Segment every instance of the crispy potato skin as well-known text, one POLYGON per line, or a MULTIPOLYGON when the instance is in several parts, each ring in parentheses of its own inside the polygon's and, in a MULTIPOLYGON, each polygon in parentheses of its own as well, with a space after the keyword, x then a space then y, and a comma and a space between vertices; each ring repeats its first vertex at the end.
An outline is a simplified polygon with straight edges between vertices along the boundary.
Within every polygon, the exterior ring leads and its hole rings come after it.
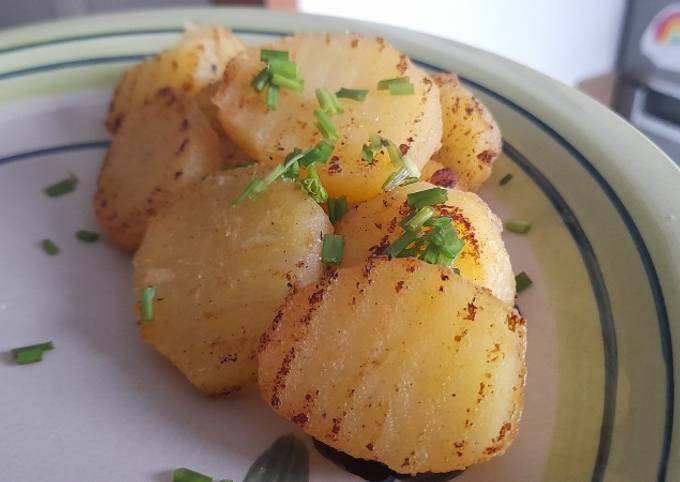
MULTIPOLYGON (((507 303, 513 303, 515 295, 515 280, 509 256, 501 236, 502 224, 485 203, 476 194, 453 189, 448 189, 448 202, 436 209, 438 214, 451 217, 461 239, 465 241, 465 246, 452 266, 459 269, 462 277, 490 290, 495 296, 507 303)), ((345 236, 345 255, 342 266, 363 264, 370 254, 382 254, 389 245, 404 233, 398 223, 409 214, 409 209, 406 203, 408 193, 420 191, 436 187, 430 183, 419 182, 384 194, 359 205, 347 213, 336 227, 337 233, 345 236)))
POLYGON ((180 91, 163 89, 145 106, 131 115, 113 140, 99 173, 94 203, 96 217, 102 229, 115 244, 128 251, 134 251, 142 240, 149 218, 170 202, 179 191, 221 167, 224 161, 223 148, 208 120, 189 95, 180 91))
POLYGON ((449 270, 414 259, 371 258, 366 265, 343 268, 328 274, 319 282, 290 296, 263 338, 259 360, 259 384, 262 397, 279 414, 324 443, 358 458, 377 460, 402 473, 443 472, 461 469, 503 453, 515 438, 521 415, 526 372, 525 357, 526 339, 525 322, 511 306, 500 301, 484 289, 471 284, 449 270))
POLYGON ((134 258, 136 294, 145 286, 155 286, 154 321, 138 324, 142 337, 173 363, 199 391, 211 395, 228 393, 255 379, 258 340, 291 289, 317 281, 323 270, 320 260, 321 236, 333 230, 324 211, 292 182, 281 181, 273 184, 255 200, 234 207, 230 204, 252 177, 252 169, 243 168, 214 173, 191 189, 184 190, 172 204, 160 212, 151 222, 143 242, 134 258))
POLYGON ((159 90, 166 88, 180 89, 190 94, 195 94, 210 83, 220 79, 226 65, 234 56, 243 51, 244 46, 229 30, 218 27, 189 27, 177 47, 163 51, 126 70, 118 84, 111 102, 106 122, 107 129, 112 133, 117 132, 129 114, 137 110, 152 99, 159 90))
POLYGON ((441 74, 433 77, 439 88, 443 122, 442 148, 431 158, 450 168, 458 175, 458 189, 477 191, 490 176, 494 162, 502 151, 502 140, 500 130, 490 112, 469 90, 462 86, 454 74, 441 74))
POLYGON ((270 166, 281 162, 293 148, 311 148, 321 139, 313 112, 320 107, 314 93, 317 87, 336 92, 340 87, 370 89, 365 102, 340 99, 344 112, 331 118, 341 134, 331 160, 318 168, 323 183, 332 197, 346 196, 351 203, 363 201, 380 193, 384 182, 395 169, 385 152, 378 153, 375 163, 368 163, 361 158, 361 149, 371 133, 376 133, 390 139, 408 153, 420 168, 440 146, 442 123, 438 88, 432 79, 382 39, 368 38, 355 34, 304 34, 296 35, 262 47, 287 50, 297 64, 305 83, 304 92, 298 93, 281 89, 277 110, 268 110, 262 93, 256 92, 250 84, 253 78, 264 66, 259 57, 259 49, 248 49, 246 53, 235 58, 226 69, 222 87, 213 99, 220 112, 220 119, 226 133, 248 154, 262 164, 270 166), (376 88, 379 80, 407 75, 414 85, 415 95, 397 96, 376 88))

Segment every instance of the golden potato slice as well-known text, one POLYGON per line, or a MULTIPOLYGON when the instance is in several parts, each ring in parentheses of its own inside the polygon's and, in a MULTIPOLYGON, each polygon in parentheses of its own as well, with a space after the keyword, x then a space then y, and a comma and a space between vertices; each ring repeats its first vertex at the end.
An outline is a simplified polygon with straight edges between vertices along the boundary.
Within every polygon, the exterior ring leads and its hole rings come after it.
POLYGON ((526 336, 524 320, 509 306, 445 268, 410 259, 372 258, 367 265, 342 268, 325 276, 316 286, 311 286, 290 296, 263 338, 258 377, 262 397, 279 414, 319 440, 354 457, 380 461, 399 473, 445 472, 461 469, 503 453, 516 435, 523 405, 526 336))
POLYGON ((321 237, 332 228, 323 210, 293 183, 286 181, 276 182, 254 200, 232 208, 231 203, 252 177, 253 169, 243 168, 218 172, 209 176, 194 188, 184 190, 173 204, 162 211, 151 221, 146 235, 134 259, 136 293, 149 286, 156 288, 153 321, 139 324, 142 337, 172 362, 199 391, 208 394, 228 393, 255 379, 256 353, 260 337, 290 290, 316 282, 323 269, 320 261, 321 237))
POLYGON ((438 88, 428 76, 381 38, 366 38, 356 34, 335 34, 303 33, 262 47, 288 51, 298 66, 304 81, 304 92, 300 93, 281 89, 277 109, 271 112, 265 104, 264 93, 257 93, 250 84, 253 78, 266 65, 259 59, 259 49, 248 50, 249 55, 238 56, 227 67, 222 87, 213 100, 220 110, 220 119, 228 135, 247 153, 259 162, 269 165, 279 164, 293 148, 311 149, 320 138, 313 112, 320 107, 315 95, 315 89, 320 88, 335 92, 341 88, 369 89, 365 102, 339 99, 345 112, 330 118, 341 134, 330 162, 318 169, 324 185, 332 197, 346 196, 350 202, 364 201, 380 193, 384 182, 395 169, 385 152, 377 154, 375 163, 368 163, 361 158, 361 148, 371 134, 379 134, 407 151, 418 167, 422 167, 440 146, 442 125, 438 88), (377 81, 407 75, 415 88, 415 95, 392 95, 386 90, 377 90, 377 81))
POLYGON ((465 190, 476 191, 490 177, 493 164, 502 151, 502 140, 500 131, 489 110, 468 90, 460 84, 456 76, 451 74, 444 74, 433 77, 440 88, 440 97, 444 127, 441 149, 432 158, 458 174, 458 188, 465 190))
POLYGON ((141 241, 149 218, 170 201, 179 190, 220 168, 223 162, 223 148, 208 119, 198 107, 192 97, 181 91, 163 89, 144 107, 130 115, 113 140, 100 171, 94 203, 96 217, 103 231, 117 244, 127 250, 135 250, 141 241))
MULTIPOLYGON (((485 203, 474 193, 448 189, 448 202, 443 205, 435 206, 435 211, 440 215, 450 216, 461 239, 465 242, 465 246, 452 266, 458 268, 462 277, 490 290, 495 296, 507 303, 513 303, 515 295, 515 281, 509 256, 501 236, 502 224, 485 203)), ((398 223, 409 214, 409 209, 406 203, 408 193, 420 191, 436 187, 431 184, 421 182, 399 188, 392 192, 384 194, 361 204, 347 213, 336 227, 337 233, 345 236, 345 251, 343 266, 362 264, 370 254, 382 254, 384 249, 404 233, 398 223)))
POLYGON ((229 30, 219 27, 201 27, 193 26, 188 28, 177 47, 162 52, 127 70, 119 82, 111 102, 106 122, 107 127, 111 133, 116 133, 128 114, 138 109, 152 98, 161 89, 169 87, 183 90, 188 93, 194 94, 210 83, 220 79, 228 62, 244 48, 240 41, 229 30))
POLYGON ((214 82, 201 90, 195 97, 197 104, 208 118, 213 128, 219 137, 222 151, 223 161, 223 167, 228 169, 230 168, 241 167, 255 162, 242 149, 227 136, 223 129, 219 120, 217 107, 213 104, 212 99, 220 85, 218 82, 214 82))

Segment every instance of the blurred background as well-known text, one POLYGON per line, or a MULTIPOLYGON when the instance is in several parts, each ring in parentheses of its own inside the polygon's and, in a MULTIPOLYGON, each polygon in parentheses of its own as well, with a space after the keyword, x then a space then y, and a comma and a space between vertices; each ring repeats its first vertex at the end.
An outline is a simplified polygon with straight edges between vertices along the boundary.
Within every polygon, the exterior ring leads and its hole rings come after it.
POLYGON ((509 0, 420 0, 416 2, 395 0, 252 0, 248 1, 208 0, 0 0, 0 30, 27 23, 85 14, 137 8, 219 5, 245 5, 276 9, 284 9, 380 22, 430 33, 478 47, 517 61, 582 90, 623 115, 649 136, 680 164, 680 1, 664 0, 509 0))

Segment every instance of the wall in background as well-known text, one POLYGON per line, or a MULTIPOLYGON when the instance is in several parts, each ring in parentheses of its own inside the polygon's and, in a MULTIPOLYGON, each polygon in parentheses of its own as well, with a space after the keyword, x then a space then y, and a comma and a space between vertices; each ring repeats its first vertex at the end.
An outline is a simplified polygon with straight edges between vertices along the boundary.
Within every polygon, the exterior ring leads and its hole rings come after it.
POLYGON ((614 69, 626 0, 419 0, 415 1, 395 0, 298 0, 299 11, 348 17, 405 27, 430 33, 455 40, 493 52, 520 62, 573 86, 583 79, 614 69))

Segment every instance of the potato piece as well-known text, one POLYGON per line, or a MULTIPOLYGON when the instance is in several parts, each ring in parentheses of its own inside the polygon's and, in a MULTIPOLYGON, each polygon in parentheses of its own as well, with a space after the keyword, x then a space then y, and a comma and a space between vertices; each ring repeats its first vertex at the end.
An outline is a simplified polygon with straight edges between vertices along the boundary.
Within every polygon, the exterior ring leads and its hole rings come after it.
POLYGON ((223 86, 213 99, 220 111, 220 119, 226 132, 242 149, 259 162, 270 166, 280 163, 293 148, 311 149, 320 138, 313 112, 320 107, 314 90, 321 87, 334 93, 342 87, 371 90, 364 102, 340 99, 344 112, 331 118, 341 135, 330 162, 318 169, 324 185, 332 197, 346 196, 350 202, 364 201, 380 193, 384 182, 395 169, 385 152, 379 154, 374 165, 361 159, 361 149, 371 133, 379 134, 406 148, 418 167, 422 167, 440 145, 442 125, 438 88, 428 76, 382 39, 366 38, 356 34, 319 34, 303 33, 262 47, 289 51, 291 57, 297 64, 305 83, 304 92, 298 93, 281 89, 277 110, 269 111, 265 105, 264 94, 256 92, 250 84, 253 78, 264 66, 259 57, 259 49, 248 50, 249 55, 238 56, 227 66, 223 86), (377 81, 407 75, 415 88, 415 95, 392 95, 386 90, 377 90, 377 81))
POLYGON ((244 49, 243 45, 229 30, 218 27, 200 27, 194 26, 188 28, 177 47, 162 52, 127 70, 119 82, 110 105, 106 125, 110 133, 116 133, 128 114, 138 109, 152 98, 160 90, 167 87, 183 90, 188 93, 195 94, 207 85, 221 78, 225 67, 232 58, 244 49))
POLYGON ((223 167, 227 169, 246 166, 254 162, 251 157, 243 151, 227 136, 222 127, 218 117, 218 108, 213 104, 212 99, 220 85, 217 81, 202 89, 195 97, 197 104, 208 118, 213 128, 219 137, 221 146, 223 161, 223 167))
POLYGON ((270 323, 287 294, 296 285, 303 286, 317 281, 323 270, 320 260, 321 236, 333 230, 324 211, 292 182, 282 181, 273 184, 253 201, 247 201, 234 208, 230 204, 250 180, 253 172, 250 167, 212 174, 192 189, 184 190, 173 204, 154 217, 134 260, 136 293, 148 286, 155 286, 154 321, 139 324, 142 337, 172 362, 199 391, 208 394, 229 393, 256 379, 256 353, 260 337, 270 323))
POLYGON ((137 112, 132 113, 112 142, 99 174, 94 204, 96 217, 102 229, 114 243, 127 250, 134 251, 141 241, 149 218, 172 199, 178 191, 222 166, 222 153, 219 139, 211 127, 208 120, 189 95, 179 91, 164 89, 159 92, 152 101, 137 112))
MULTIPOLYGON (((453 267, 458 268, 462 277, 490 290, 495 296, 507 303, 513 303, 515 295, 515 281, 510 259, 501 236, 502 223, 476 194, 462 191, 448 189, 448 200, 444 206, 436 206, 437 214, 451 217, 461 239, 465 241, 465 247, 454 262, 453 267)), ((398 223, 410 212, 406 202, 408 193, 433 188, 431 184, 421 182, 400 188, 390 193, 386 193, 359 205, 356 209, 350 210, 336 227, 337 233, 345 236, 345 251, 343 266, 362 264, 370 254, 382 254, 385 248, 404 233, 398 223)))
POLYGON ((490 177, 493 164, 502 151, 502 140, 500 130, 488 109, 468 90, 460 84, 456 76, 451 74, 444 74, 433 77, 439 86, 444 128, 441 148, 433 159, 452 169, 459 177, 458 189, 476 191, 490 177))
POLYGON ((524 320, 509 306, 445 268, 410 259, 372 258, 367 265, 343 268, 324 277, 321 282, 290 296, 265 335, 259 359, 259 383, 262 397, 281 415, 324 443, 358 458, 380 461, 399 473, 444 472, 461 469, 503 453, 516 435, 523 405, 526 336, 524 320))

